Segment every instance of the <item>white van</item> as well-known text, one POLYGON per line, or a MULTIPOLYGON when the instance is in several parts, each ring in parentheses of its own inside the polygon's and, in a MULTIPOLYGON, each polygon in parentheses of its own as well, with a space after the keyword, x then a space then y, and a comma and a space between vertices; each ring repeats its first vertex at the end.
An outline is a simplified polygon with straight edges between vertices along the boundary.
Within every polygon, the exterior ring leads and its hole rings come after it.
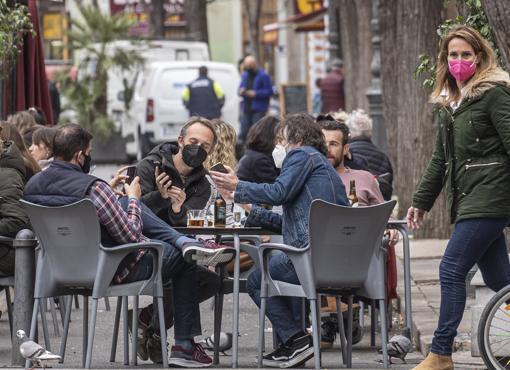
MULTIPOLYGON (((115 50, 120 48, 126 50, 137 50, 145 60, 146 65, 153 62, 164 61, 210 61, 209 50, 207 44, 203 42, 180 41, 164 40, 154 40, 138 43, 134 43, 128 40, 118 40, 108 44, 106 51, 107 54, 113 54, 115 50)), ((107 109, 108 115, 114 119, 117 128, 121 128, 125 119, 124 89, 123 78, 131 85, 136 77, 134 73, 121 73, 120 69, 108 69, 107 98, 107 109)), ((75 65, 79 65, 87 56, 86 50, 76 50, 74 54, 75 65)), ((95 68, 95 61, 93 57, 89 62, 88 67, 91 71, 95 68)))
MULTIPOLYGON (((208 47, 206 43, 200 42, 180 41, 158 40, 152 40, 142 44, 133 44, 132 42, 124 40, 121 40, 110 43, 109 47, 112 51, 116 48, 122 48, 128 50, 138 50, 144 59, 146 64, 161 61, 209 61, 210 59, 208 47)), ((109 70, 108 74, 107 95, 107 110, 109 115, 113 118, 118 129, 125 118, 124 91, 123 79, 125 78, 130 85, 137 76, 133 74, 123 74, 117 70, 109 70)))
POLYGON ((132 133, 135 140, 127 144, 127 156, 140 158, 156 145, 165 141, 176 141, 183 125, 190 116, 182 101, 182 92, 187 85, 198 77, 198 67, 205 65, 208 69, 208 76, 220 84, 225 93, 225 103, 222 109, 222 119, 231 124, 238 132, 239 126, 239 107, 240 99, 237 92, 240 81, 239 72, 233 64, 217 62, 209 62, 190 61, 186 62, 156 62, 148 64, 143 72, 138 77, 136 85, 130 115, 131 119, 123 124, 123 137, 128 136, 132 133))

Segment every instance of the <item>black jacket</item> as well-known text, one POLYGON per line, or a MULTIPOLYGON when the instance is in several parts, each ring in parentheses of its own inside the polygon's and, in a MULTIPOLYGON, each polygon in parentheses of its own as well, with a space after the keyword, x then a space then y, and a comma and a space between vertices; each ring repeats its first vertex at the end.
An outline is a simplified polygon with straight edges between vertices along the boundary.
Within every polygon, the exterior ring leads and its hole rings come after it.
POLYGON ((166 222, 173 226, 185 226, 187 221, 187 210, 196 209, 203 209, 206 205, 211 193, 211 187, 205 176, 208 172, 201 166, 193 170, 191 174, 185 178, 181 177, 174 165, 172 155, 178 153, 179 149, 177 145, 169 143, 164 143, 155 147, 145 158, 141 160, 137 166, 136 173, 140 178, 140 182, 142 193, 142 201, 157 215, 166 222), (186 194, 186 199, 180 212, 176 214, 172 211, 170 200, 162 198, 158 190, 155 180, 155 169, 158 164, 169 176, 172 181, 172 186, 177 186, 184 190, 186 194))
POLYGON ((12 141, 5 141, 3 150, 0 153, 0 236, 14 237, 19 230, 26 228, 30 228, 29 220, 23 209, 19 200, 22 198, 25 181, 26 172, 24 162, 18 149, 12 141))
POLYGON ((237 170, 237 175, 240 180, 258 183, 273 183, 277 177, 279 172, 274 163, 274 161, 271 155, 257 151, 247 149, 245 153, 239 162, 237 170))
POLYGON ((378 178, 380 185, 381 191, 385 200, 390 200, 392 192, 393 170, 389 157, 381 150, 377 146, 373 144, 370 138, 362 136, 351 139, 349 147, 352 154, 365 158, 368 164, 368 171, 372 173, 373 175, 378 176, 385 174, 390 174, 378 178))

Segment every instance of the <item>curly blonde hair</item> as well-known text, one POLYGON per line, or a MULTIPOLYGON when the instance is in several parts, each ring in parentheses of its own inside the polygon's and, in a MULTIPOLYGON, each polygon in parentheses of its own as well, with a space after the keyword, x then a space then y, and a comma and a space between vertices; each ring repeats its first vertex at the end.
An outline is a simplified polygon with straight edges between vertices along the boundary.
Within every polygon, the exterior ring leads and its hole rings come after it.
POLYGON ((237 135, 235 130, 231 125, 220 119, 213 119, 212 122, 217 137, 217 141, 211 152, 209 154, 203 166, 208 170, 214 165, 218 163, 221 163, 234 169, 237 163, 236 158, 235 151, 237 139, 237 135))

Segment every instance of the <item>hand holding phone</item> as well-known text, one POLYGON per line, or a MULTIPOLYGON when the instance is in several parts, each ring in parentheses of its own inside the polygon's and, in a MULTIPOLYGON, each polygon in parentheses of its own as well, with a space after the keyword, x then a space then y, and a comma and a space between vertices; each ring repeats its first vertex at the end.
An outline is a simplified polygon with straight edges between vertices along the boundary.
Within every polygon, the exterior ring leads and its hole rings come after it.
POLYGON ((213 171, 224 173, 228 173, 228 171, 222 163, 216 163, 216 164, 212 166, 210 170, 213 171))

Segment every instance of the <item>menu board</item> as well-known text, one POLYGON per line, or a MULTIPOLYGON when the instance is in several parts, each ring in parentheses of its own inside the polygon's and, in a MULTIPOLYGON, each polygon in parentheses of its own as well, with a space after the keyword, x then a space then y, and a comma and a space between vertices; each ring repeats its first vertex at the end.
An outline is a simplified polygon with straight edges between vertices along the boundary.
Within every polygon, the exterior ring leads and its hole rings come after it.
POLYGON ((290 83, 286 84, 280 84, 280 91, 279 95, 280 99, 280 110, 282 115, 285 115, 295 113, 309 112, 309 108, 308 89, 306 84, 302 83, 290 83))

